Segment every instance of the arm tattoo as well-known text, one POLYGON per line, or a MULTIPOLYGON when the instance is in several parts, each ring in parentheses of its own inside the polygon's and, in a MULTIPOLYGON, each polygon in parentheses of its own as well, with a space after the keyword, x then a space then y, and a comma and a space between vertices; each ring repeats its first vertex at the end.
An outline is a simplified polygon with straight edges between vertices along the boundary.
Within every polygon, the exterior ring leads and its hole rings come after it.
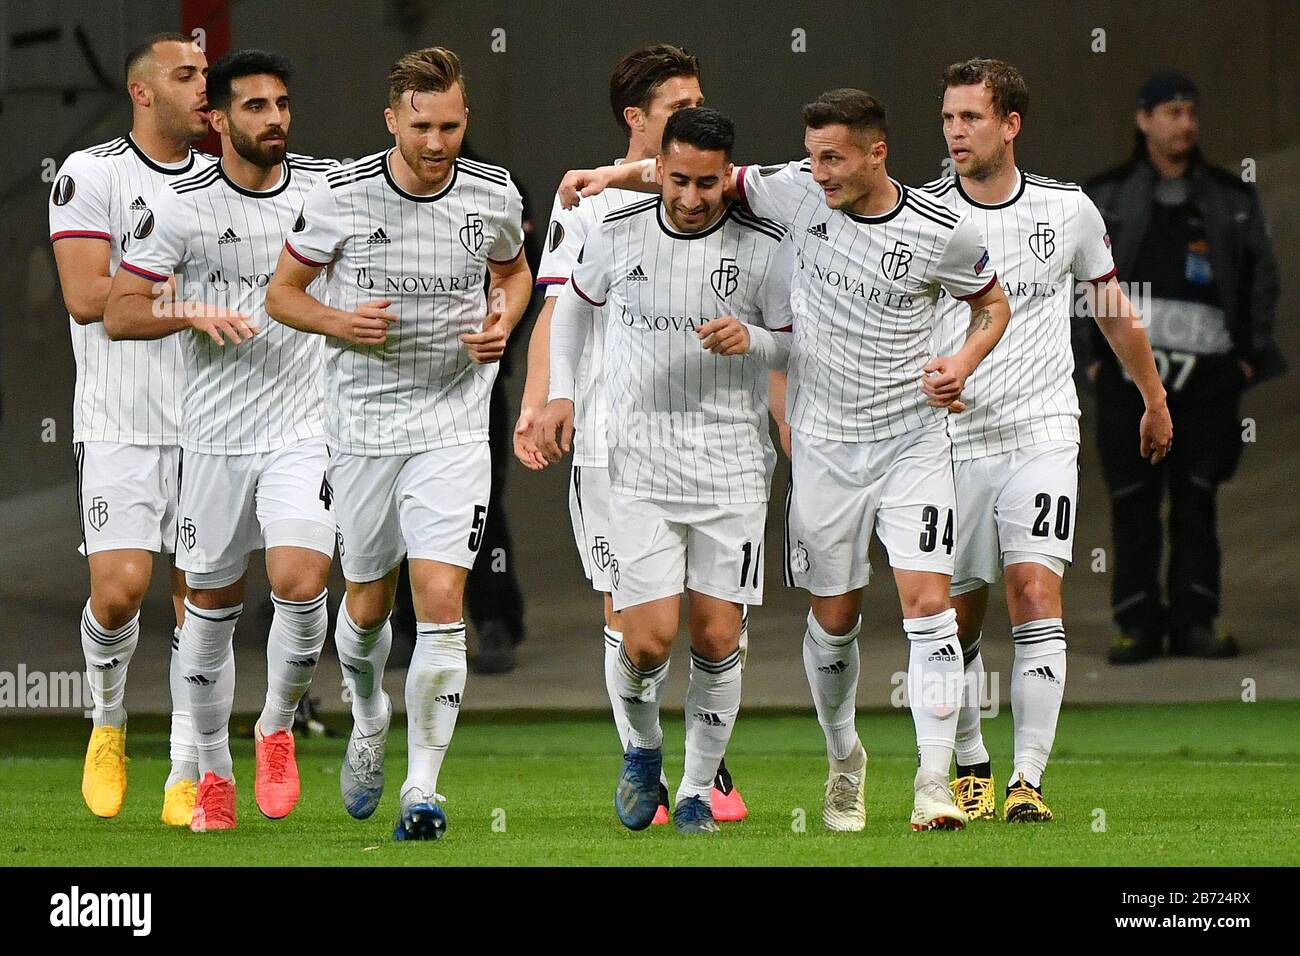
POLYGON ((992 324, 992 318, 990 310, 985 306, 973 314, 968 331, 968 336, 977 332, 988 330, 992 324))

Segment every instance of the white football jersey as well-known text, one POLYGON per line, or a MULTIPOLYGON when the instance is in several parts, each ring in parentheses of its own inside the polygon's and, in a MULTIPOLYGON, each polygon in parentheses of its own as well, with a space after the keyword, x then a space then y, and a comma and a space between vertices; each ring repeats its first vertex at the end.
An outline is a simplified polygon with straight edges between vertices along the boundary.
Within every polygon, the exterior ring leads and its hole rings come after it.
POLYGON ((794 252, 783 227, 731 204, 715 224, 696 234, 673 230, 658 195, 610 212, 587 240, 569 282, 571 293, 604 310, 606 326, 603 349, 606 421, 611 487, 621 493, 660 501, 730 503, 767 501, 775 458, 767 423, 767 366, 753 353, 724 357, 705 350, 696 332, 704 323, 729 314, 750 325, 785 330, 790 327, 789 288, 794 252))
MULTIPOLYGON (((598 227, 604 216, 613 210, 646 199, 645 194, 629 190, 610 188, 590 197, 583 198, 578 206, 564 210, 557 191, 536 284, 544 286, 547 299, 557 297, 569 280, 586 237, 598 227)), ((596 316, 592 336, 588 339, 579 371, 579 385, 575 403, 575 432, 573 440, 573 464, 584 467, 608 467, 608 449, 605 436, 605 407, 601 372, 605 314, 602 308, 596 316)))
POLYGON ((444 187, 432 195, 411 195, 397 184, 388 168, 391 150, 371 155, 330 173, 308 193, 304 208, 285 244, 292 255, 312 266, 329 266, 328 304, 345 312, 373 300, 392 300, 387 311, 396 315, 383 345, 365 347, 330 338, 326 347, 326 433, 332 447, 346 454, 369 456, 408 455, 451 445, 488 440, 488 401, 499 363, 474 364, 459 336, 481 330, 488 313, 486 291, 487 261, 510 262, 522 253, 522 200, 506 169, 458 157, 444 187))
MULTIPOLYGON (((99 441, 138 445, 176 445, 179 439, 180 403, 185 381, 185 367, 178 342, 172 337, 151 341, 111 341, 101 320, 83 326, 68 316, 77 371, 73 405, 73 442, 99 441)), ((69 155, 59 170, 49 199, 50 239, 87 238, 107 241, 110 249, 110 275, 115 273, 124 254, 129 251, 158 191, 181 175, 210 166, 216 158, 193 151, 182 163, 161 164, 148 157, 128 135, 69 155)))
MULTIPOLYGON (((1116 273, 1108 235, 1100 212, 1078 186, 1017 171, 1017 185, 1010 198, 998 204, 982 204, 968 197, 956 177, 944 177, 923 187, 925 193, 980 224, 1013 312, 1005 335, 967 380, 961 396, 969 410, 947 418, 957 460, 988 456, 1051 440, 1079 441, 1079 407, 1074 382, 1070 330, 1076 281, 1105 281, 1116 273)), ((938 354, 952 354, 964 344, 969 324, 969 309, 959 302, 943 298, 933 346, 938 354)))
MULTIPOLYGON (((265 191, 249 191, 228 179, 220 162, 175 182, 159 195, 120 267, 157 283, 175 273, 179 300, 223 307, 250 317, 258 330, 253 338, 239 344, 217 345, 206 333, 191 329, 179 333, 188 373, 180 444, 187 450, 212 455, 240 455, 269 452, 322 434, 323 340, 319 335, 301 332, 270 318, 265 309, 266 287, 309 190, 338 162, 291 154, 282 165, 280 182, 265 191)), ((316 293, 326 280, 320 276, 310 291, 316 293)))
POLYGON ((917 191, 897 183, 898 201, 894 209, 874 217, 827 208, 822 190, 812 178, 809 159, 768 167, 741 167, 738 180, 743 201, 755 213, 787 225, 801 253, 793 283, 794 336, 789 369, 788 418, 793 429, 816 438, 849 442, 873 441, 902 435, 941 419, 947 411, 929 407, 920 383, 929 358, 938 296, 943 288, 963 300, 980 296, 997 280, 978 226, 917 191))

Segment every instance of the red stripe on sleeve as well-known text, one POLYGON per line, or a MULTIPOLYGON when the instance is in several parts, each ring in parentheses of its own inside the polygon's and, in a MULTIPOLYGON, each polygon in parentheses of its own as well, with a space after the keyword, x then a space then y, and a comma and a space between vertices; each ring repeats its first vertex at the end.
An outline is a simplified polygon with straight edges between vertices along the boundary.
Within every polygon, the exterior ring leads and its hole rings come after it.
POLYGON ((958 300, 965 301, 980 297, 987 293, 997 281, 996 272, 984 287, 978 291, 967 295, 955 296, 958 300))
POLYGON ((120 267, 131 273, 154 282, 167 282, 171 276, 157 274, 134 265, 124 260, 120 263, 120 267))
POLYGON ((321 262, 315 261, 305 256, 297 251, 290 242, 286 241, 285 246, 286 250, 295 258, 301 262, 311 267, 322 268, 328 266, 329 262, 321 262))

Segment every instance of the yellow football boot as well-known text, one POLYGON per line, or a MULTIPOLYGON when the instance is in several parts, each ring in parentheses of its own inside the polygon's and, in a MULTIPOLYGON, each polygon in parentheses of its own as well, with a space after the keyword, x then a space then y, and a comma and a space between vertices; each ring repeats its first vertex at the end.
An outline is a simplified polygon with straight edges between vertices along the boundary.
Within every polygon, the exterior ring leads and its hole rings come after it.
POLYGON ((1046 822, 1053 820, 1053 814, 1044 802, 1039 790, 1026 783, 1021 773, 1018 780, 1008 791, 1004 805, 1004 818, 1008 823, 1025 822, 1046 822))
POLYGON ((103 726, 94 729, 88 745, 83 769, 82 794, 87 806, 95 815, 106 818, 115 816, 120 812, 127 786, 125 745, 126 729, 103 726))
POLYGON ((163 809, 161 819, 167 826, 190 827, 196 800, 197 786, 194 781, 183 779, 165 789, 163 809))
POLYGON ((996 795, 995 782, 993 777, 982 777, 967 775, 955 779, 951 785, 954 803, 968 815, 971 820, 984 819, 992 819, 996 817, 996 795))

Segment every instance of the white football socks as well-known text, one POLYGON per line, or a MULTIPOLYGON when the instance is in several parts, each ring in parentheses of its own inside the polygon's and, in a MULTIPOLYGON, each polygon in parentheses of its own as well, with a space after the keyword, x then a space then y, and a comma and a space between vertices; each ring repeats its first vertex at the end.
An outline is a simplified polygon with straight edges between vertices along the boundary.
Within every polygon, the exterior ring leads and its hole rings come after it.
POLYGON ((1011 699, 1014 733, 1014 763, 1010 781, 1014 782, 1021 773, 1027 783, 1038 788, 1053 745, 1066 680, 1066 644, 1062 618, 1051 618, 1027 622, 1012 628, 1014 647, 1013 669, 1011 679, 1011 699))
POLYGON ((139 613, 121 627, 111 630, 103 627, 93 616, 89 599, 81 616, 81 641, 86 664, 86 673, 93 704, 93 722, 95 727, 108 726, 121 729, 125 724, 127 716, 124 701, 128 665, 138 644, 139 628, 139 613))
POLYGON ((685 764, 682 778, 674 803, 678 803, 691 796, 696 796, 711 804, 710 797, 717 771, 734 728, 741 700, 741 655, 738 649, 719 661, 708 660, 692 650, 688 686, 685 697, 685 764))
POLYGON ((229 746, 229 722, 233 706, 235 666, 233 647, 233 634, 243 608, 242 604, 220 609, 199 609, 187 599, 180 651, 184 679, 188 687, 190 707, 198 753, 199 778, 208 772, 233 780, 233 764, 229 746))
POLYGON ((169 681, 171 701, 170 752, 171 767, 164 787, 170 787, 181 780, 198 781, 198 754, 190 711, 188 686, 184 680, 180 649, 182 629, 176 626, 173 632, 169 669, 169 681))
POLYGON ((389 619, 370 629, 362 629, 349 615, 346 598, 340 604, 335 627, 335 642, 344 682, 351 694, 352 715, 360 734, 369 736, 381 731, 387 718, 387 698, 383 690, 383 677, 392 642, 392 631, 389 619))
POLYGON ((962 703, 958 715, 955 739, 956 764, 961 767, 971 767, 990 762, 990 758, 982 737, 980 692, 983 686, 984 669, 981 652, 982 632, 969 645, 962 648, 964 668, 962 687, 962 703))
POLYGON ((606 626, 604 630, 604 674, 605 684, 620 742, 621 753, 625 753, 628 747, 629 732, 627 720, 619 699, 617 676, 617 667, 619 655, 622 645, 622 632, 614 630, 606 626))
POLYGON ((403 795, 414 787, 427 797, 436 793, 440 770, 452 738, 466 682, 466 629, 463 621, 441 624, 417 622, 416 646, 409 666, 405 688, 408 729, 408 773, 401 790, 403 795))
POLYGON ((267 641, 267 691, 264 708, 257 722, 264 736, 291 730, 299 701, 309 688, 327 635, 328 626, 327 591, 323 591, 315 598, 302 602, 283 600, 272 593, 274 611, 267 641))
POLYGON ((855 726, 857 685, 860 671, 860 659, 857 640, 861 627, 861 617, 845 635, 829 635, 809 611, 803 643, 803 660, 817 715, 826 737, 828 754, 832 761, 842 762, 852 754, 859 741, 855 726))
MULTIPOLYGON (((660 694, 669 669, 669 659, 657 666, 644 671, 633 665, 624 647, 620 646, 616 667, 616 683, 617 703, 628 725, 628 745, 645 749, 658 749, 662 747, 662 729, 660 723, 660 694)), ((710 778, 717 768, 715 763, 710 778)))
POLYGON ((958 710, 961 704, 962 656, 957 636, 956 611, 950 608, 938 614, 902 620, 909 642, 908 694, 916 732, 920 770, 940 775, 947 779, 954 752, 958 710))

